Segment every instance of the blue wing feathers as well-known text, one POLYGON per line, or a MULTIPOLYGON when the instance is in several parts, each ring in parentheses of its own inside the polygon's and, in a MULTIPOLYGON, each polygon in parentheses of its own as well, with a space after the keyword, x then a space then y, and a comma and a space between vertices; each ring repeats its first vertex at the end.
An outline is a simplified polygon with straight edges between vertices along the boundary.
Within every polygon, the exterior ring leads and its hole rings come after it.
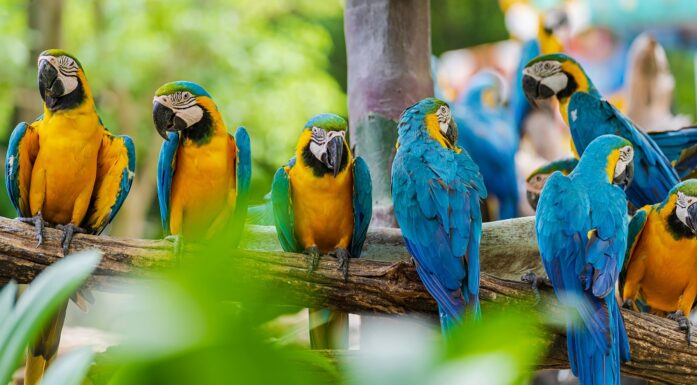
MULTIPOLYGON (((294 220, 291 196, 291 191, 290 180, 284 166, 277 170, 272 183, 271 199, 273 210, 274 219, 280 244, 285 251, 290 252, 298 252, 302 251, 295 237, 294 230, 294 220)), ((289 164, 294 162, 293 158, 289 164)))
POLYGON ((162 227, 165 235, 170 235, 170 228, 169 224, 170 214, 170 199, 172 182, 175 168, 176 156, 180 140, 179 133, 175 132, 168 132, 168 140, 164 141, 161 147, 158 163, 158 177, 157 181, 158 197, 162 227))
POLYGON ((241 238, 247 214, 247 211, 252 172, 251 145, 250 138, 247 131, 244 127, 239 127, 235 133, 236 157, 235 174, 236 172, 236 181, 235 185, 236 191, 236 198, 235 207, 232 220, 233 231, 230 243, 232 247, 237 247, 241 238))
POLYGON ((360 156, 354 159, 353 170, 353 200, 354 226, 349 253, 353 257, 359 257, 361 253, 366 237, 367 232, 372 216, 372 183, 369 168, 367 164, 360 156))
POLYGON ((6 188, 12 204, 17 212, 17 216, 30 216, 30 213, 22 213, 20 209, 20 181, 19 174, 20 168, 19 157, 23 155, 20 154, 20 143, 29 127, 24 121, 16 126, 11 135, 8 146, 6 157, 6 171, 5 180, 6 188))
POLYGON ((120 184, 116 199, 110 210, 109 217, 107 221, 101 227, 96 229, 96 233, 99 235, 114 218, 124 203, 130 191, 135 173, 136 161, 136 152, 133 140, 128 135, 118 135, 116 138, 122 139, 128 158, 128 165, 122 170, 120 184))

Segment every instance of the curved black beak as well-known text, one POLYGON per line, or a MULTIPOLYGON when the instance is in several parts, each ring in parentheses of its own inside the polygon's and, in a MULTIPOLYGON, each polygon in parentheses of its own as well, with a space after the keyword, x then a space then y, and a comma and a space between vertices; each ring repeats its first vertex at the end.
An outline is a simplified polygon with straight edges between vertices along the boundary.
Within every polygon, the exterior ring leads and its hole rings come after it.
POLYGON ((40 60, 38 72, 38 82, 40 94, 42 98, 49 108, 53 107, 57 102, 58 98, 63 95, 64 91, 63 84, 58 78, 58 72, 55 67, 46 60, 40 60))
POLYGON ((540 195, 538 193, 528 190, 526 191, 526 195, 529 205, 534 209, 532 210, 536 210, 539 200, 540 195))
POLYGON ((692 230, 693 234, 697 235, 697 203, 693 203, 688 207, 687 212, 688 214, 686 219, 687 225, 691 230, 692 230))
POLYGON ((633 161, 628 163, 623 172, 619 175, 613 179, 613 184, 620 186, 625 189, 630 185, 633 179, 634 175, 634 165, 633 161))
POLYGON ((455 119, 451 119, 449 124, 448 129, 445 134, 445 136, 453 147, 457 146, 458 133, 458 129, 457 125, 454 120, 455 119))
POLYGON ((166 140, 168 140, 167 131, 179 131, 186 128, 186 122, 180 118, 176 116, 173 110, 154 100, 153 105, 153 120, 158 134, 166 140))
POLYGON ((523 90, 526 98, 533 107, 538 108, 538 100, 542 99, 546 99, 550 98, 555 95, 555 92, 550 88, 545 85, 539 80, 527 74, 523 75, 522 84, 523 90))
POLYGON ((328 168, 332 169, 334 177, 336 177, 340 171, 341 162, 344 154, 344 138, 341 136, 334 136, 327 144, 327 154, 325 164, 328 168))

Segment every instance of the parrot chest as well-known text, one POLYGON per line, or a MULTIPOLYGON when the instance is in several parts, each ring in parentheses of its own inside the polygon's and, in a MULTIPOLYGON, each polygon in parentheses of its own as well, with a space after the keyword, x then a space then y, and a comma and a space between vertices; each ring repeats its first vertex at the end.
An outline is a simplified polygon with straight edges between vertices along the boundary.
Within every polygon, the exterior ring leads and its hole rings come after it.
POLYGON ((196 229, 204 231, 210 227, 212 223, 222 212, 229 214, 224 208, 234 208, 235 189, 235 152, 234 144, 226 136, 216 136, 207 144, 199 146, 186 142, 178 148, 175 170, 172 181, 171 202, 172 211, 182 213, 182 232, 186 236, 191 236, 192 232, 197 233, 196 229))
POLYGON ((310 169, 299 163, 289 171, 294 215, 294 226, 297 239, 303 248, 315 245, 324 253, 332 251, 336 248, 348 248, 352 237, 354 224, 353 209, 353 177, 351 172, 352 164, 350 163, 346 170, 340 173, 336 178, 330 175, 315 177, 310 169))
POLYGON ((665 220, 656 213, 652 213, 646 224, 640 240, 635 249, 635 255, 631 258, 637 258, 644 261, 646 269, 640 286, 642 294, 650 306, 664 311, 671 312, 676 310, 679 299, 689 284, 694 284, 697 279, 697 240, 689 240, 685 239, 677 240, 672 237, 665 228, 665 220))
POLYGON ((45 219, 50 222, 64 224, 70 222, 76 200, 81 196, 91 195, 96 178, 97 160, 103 132, 94 117, 89 118, 85 117, 70 118, 58 115, 42 123, 39 135, 39 149, 32 173, 32 182, 30 186, 30 195, 44 194, 42 207, 31 207, 32 212, 41 210, 45 219))

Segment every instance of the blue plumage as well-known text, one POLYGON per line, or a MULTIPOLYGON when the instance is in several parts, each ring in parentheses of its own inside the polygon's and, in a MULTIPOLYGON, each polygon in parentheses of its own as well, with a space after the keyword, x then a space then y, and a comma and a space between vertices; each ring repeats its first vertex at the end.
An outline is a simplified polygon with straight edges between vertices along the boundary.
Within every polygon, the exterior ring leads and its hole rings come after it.
POLYGON ((608 170, 616 171, 617 158, 611 158, 611 153, 632 145, 626 140, 613 135, 604 135, 593 141, 586 149, 578 165, 568 177, 556 171, 548 180, 542 192, 537 209, 536 228, 542 261, 557 296, 562 303, 577 310, 577 316, 567 323, 567 339, 569 358, 572 370, 580 379, 581 385, 618 385, 620 381, 620 361, 629 361, 629 346, 614 289, 624 258, 627 245, 627 211, 625 194, 621 188, 610 183, 616 175, 608 175, 608 170))
POLYGON ((676 130, 660 132, 651 132, 647 135, 656 143, 667 158, 673 163, 677 173, 682 180, 693 172, 697 166, 697 126, 691 126, 676 130))
POLYGON ((467 305, 477 317, 479 313, 479 247, 482 221, 479 202, 487 193, 477 166, 466 152, 452 146, 450 139, 456 139, 457 128, 453 122, 446 104, 438 99, 427 98, 410 107, 403 113, 399 123, 399 146, 392 168, 392 194, 396 218, 400 226, 408 250, 415 260, 420 278, 439 305, 441 320, 444 330, 460 321, 467 305), (426 119, 433 121, 434 114, 443 126, 431 137, 426 119))
POLYGON ((597 91, 587 92, 576 92, 571 97, 568 109, 569 113, 569 122, 574 145, 581 156, 592 140, 603 134, 612 134, 620 136, 630 141, 635 151, 635 172, 634 179, 627 189, 628 200, 637 208, 650 204, 661 202, 675 184, 679 183, 679 177, 669 161, 652 139, 640 130, 626 117, 608 102, 601 98, 597 91))
POLYGON ((16 126, 11 135, 8 146, 6 157, 6 178, 5 180, 6 188, 12 204, 16 210, 18 216, 30 216, 28 212, 29 208, 21 208, 19 172, 20 152, 20 144, 27 130, 31 128, 27 123, 21 122, 16 126))
POLYGON ((523 44, 515 79, 513 85, 510 99, 509 108, 513 116, 513 120, 519 136, 522 135, 525 120, 532 109, 531 105, 529 104, 521 87, 523 74, 523 70, 528 62, 539 55, 541 52, 539 43, 537 39, 531 39, 523 44))
POLYGON ((165 236, 171 235, 169 229, 170 205, 170 201, 172 182, 175 168, 176 156, 179 145, 180 135, 178 132, 167 132, 168 139, 162 143, 158 163, 158 177, 157 181, 158 199, 162 226, 165 236))
POLYGON ((360 256, 366 237, 367 232, 372 216, 372 181, 367 163, 361 157, 357 157, 354 161, 353 170, 354 183, 353 200, 354 222, 354 227, 349 251, 352 256, 360 256))
POLYGON ((251 143, 249 135, 247 131, 244 127, 239 127, 235 134, 235 141, 237 153, 236 160, 236 198, 235 209, 233 215, 233 228, 232 235, 233 239, 230 240, 230 244, 234 247, 238 245, 241 239, 246 218, 251 180, 252 167, 251 150, 251 143))
POLYGON ((495 73, 488 71, 483 71, 476 74, 471 80, 469 85, 453 106, 453 117, 459 129, 458 146, 464 148, 479 167, 488 193, 496 197, 499 205, 498 219, 508 219, 516 216, 519 196, 515 162, 515 154, 518 148, 519 140, 519 134, 508 111, 499 100, 503 81, 495 73), (494 105, 488 104, 494 101, 494 105))

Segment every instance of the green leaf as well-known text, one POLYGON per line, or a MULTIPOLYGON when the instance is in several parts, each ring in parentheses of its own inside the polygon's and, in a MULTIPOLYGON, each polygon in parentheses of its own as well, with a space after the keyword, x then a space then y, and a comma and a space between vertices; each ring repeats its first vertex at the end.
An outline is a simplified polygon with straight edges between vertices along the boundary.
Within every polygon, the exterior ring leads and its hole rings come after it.
POLYGON ((3 289, 0 293, 0 326, 6 320, 12 310, 15 301, 17 289, 17 285, 14 281, 10 281, 3 289))
POLYGON ((42 380, 39 385, 81 385, 92 363, 94 354, 90 347, 84 347, 70 352, 61 357, 49 367, 42 380))
POLYGON ((12 313, 7 316, 0 328, 0 384, 8 383, 15 369, 28 342, 35 338, 61 304, 69 300, 70 296, 82 285, 99 263, 101 257, 99 253, 95 251, 75 253, 63 259, 46 268, 29 286, 19 299, 12 313))

